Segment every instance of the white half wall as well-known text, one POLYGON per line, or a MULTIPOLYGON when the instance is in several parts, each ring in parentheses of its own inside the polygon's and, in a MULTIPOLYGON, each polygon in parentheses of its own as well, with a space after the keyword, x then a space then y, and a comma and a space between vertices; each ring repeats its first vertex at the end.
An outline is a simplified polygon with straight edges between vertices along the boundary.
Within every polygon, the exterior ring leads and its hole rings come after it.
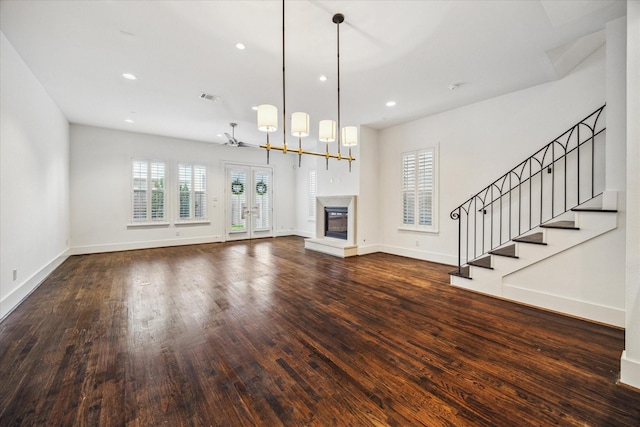
POLYGON ((69 240, 69 125, 64 116, 6 38, 4 34, 0 32, 0 162, 0 320, 10 312, 44 280, 48 274, 66 259, 69 240))
MULTIPOLYGON (((222 145, 79 125, 71 125, 71 241, 73 254, 87 253, 223 241, 225 234, 225 162, 262 166, 266 165, 266 155, 263 149, 229 147, 222 145), (210 224, 176 225, 177 211, 177 193, 167 189, 167 212, 170 225, 146 227, 127 227, 131 220, 131 159, 161 160, 165 162, 168 183, 176 183, 175 176, 178 162, 204 164, 208 169, 208 208, 210 224)), ((293 234, 295 226, 295 202, 294 198, 295 180, 293 156, 271 155, 271 162, 274 172, 274 235, 293 234)))

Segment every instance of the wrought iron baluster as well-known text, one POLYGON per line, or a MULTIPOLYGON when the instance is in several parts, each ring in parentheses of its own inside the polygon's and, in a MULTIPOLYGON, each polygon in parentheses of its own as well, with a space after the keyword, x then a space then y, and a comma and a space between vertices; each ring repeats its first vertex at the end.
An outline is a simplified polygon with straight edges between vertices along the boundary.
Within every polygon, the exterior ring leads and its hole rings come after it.
POLYGON ((596 198, 595 181, 596 152, 595 147, 596 137, 607 128, 597 129, 597 122, 605 106, 598 109, 508 172, 509 176, 503 175, 499 178, 452 211, 450 215, 452 219, 460 221, 458 227, 459 236, 458 241, 458 272, 462 273, 462 239, 466 241, 465 255, 468 262, 503 244, 503 235, 508 232, 507 241, 515 237, 514 226, 514 214, 518 215, 517 236, 534 229, 533 218, 533 194, 536 174, 540 174, 539 183, 539 211, 537 215, 541 225, 546 219, 545 206, 551 197, 549 220, 557 216, 556 206, 562 203, 562 212, 558 211, 558 215, 584 202, 581 194, 585 179, 581 179, 582 166, 581 161, 581 146, 590 142, 591 164, 585 161, 585 166, 591 168, 591 196, 585 188, 586 197, 596 198), (570 186, 567 178, 574 173, 567 170, 576 164, 576 198, 575 205, 569 200, 570 186), (563 179, 562 187, 557 187, 556 169, 562 160, 564 168, 558 179, 563 179), (580 126, 586 126, 591 132, 585 141, 580 140, 580 126), (547 172, 551 174, 550 190, 544 191, 545 181, 544 176, 547 172), (467 213, 465 237, 462 234, 462 220, 463 211, 467 213), (528 207, 523 205, 523 191, 528 191, 528 207), (555 148, 556 143, 564 151, 556 157, 555 148), (495 219, 499 219, 498 236, 495 235, 495 219), (513 193, 517 188, 517 209, 514 205, 514 197, 513 193), (574 148, 569 148, 572 138, 577 140, 574 148), (533 161, 538 162, 539 170, 534 172, 533 161), (576 149, 576 157, 569 160, 569 155, 576 149), (519 181, 515 185, 511 174, 515 174, 519 181), (482 215, 482 225, 478 225, 478 215, 482 215), (509 223, 506 231, 503 223, 506 219, 509 223), (528 228, 523 224, 528 215, 528 228), (528 162, 529 176, 525 177, 528 162), (472 212, 474 217, 472 222, 469 216, 472 212), (500 210, 497 215, 494 211, 496 207, 500 210), (498 237, 498 243, 494 243, 494 237, 498 237), (504 208, 504 203, 508 203, 508 209, 504 208), (478 200, 482 206, 478 210, 478 200), (557 197, 563 198, 555 203, 557 197), (491 209, 489 216, 486 209, 491 209), (468 247, 473 244, 473 251, 468 247), (550 159, 545 160, 550 153, 550 159), (562 190, 562 196, 557 195, 562 190), (490 225, 485 224, 489 219, 490 225))

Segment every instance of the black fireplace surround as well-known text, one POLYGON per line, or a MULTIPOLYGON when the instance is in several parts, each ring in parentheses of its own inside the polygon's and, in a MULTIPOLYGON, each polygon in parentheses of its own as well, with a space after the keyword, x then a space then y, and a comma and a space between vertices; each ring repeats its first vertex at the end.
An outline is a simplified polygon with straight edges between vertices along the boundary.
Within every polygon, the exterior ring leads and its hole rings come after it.
POLYGON ((326 237, 331 237, 346 240, 348 239, 348 207, 325 207, 325 220, 324 224, 326 237))

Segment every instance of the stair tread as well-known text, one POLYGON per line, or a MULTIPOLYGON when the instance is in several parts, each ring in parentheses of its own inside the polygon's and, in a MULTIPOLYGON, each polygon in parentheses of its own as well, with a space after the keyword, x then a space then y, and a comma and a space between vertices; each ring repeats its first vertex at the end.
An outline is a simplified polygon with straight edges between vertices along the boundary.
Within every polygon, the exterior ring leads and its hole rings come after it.
POLYGON ((605 209, 596 207, 592 208, 585 207, 581 208, 582 207, 579 207, 571 209, 571 211, 578 212, 597 212, 610 213, 614 213, 618 212, 617 210, 613 209, 605 209))
POLYGON ((449 275, 461 277, 468 279, 471 279, 470 274, 470 270, 469 266, 462 266, 459 273, 458 269, 449 272, 449 275))
POLYGON ((545 235, 541 232, 537 232, 539 233, 534 233, 532 234, 519 237, 512 239, 512 240, 516 242, 527 243, 542 245, 547 245, 543 240, 545 235))
POLYGON ((580 229, 575 226, 575 221, 569 221, 563 220, 565 221, 558 221, 551 223, 542 224, 540 227, 545 228, 568 229, 573 230, 578 230, 580 229))
POLYGON ((482 268, 493 269, 491 265, 491 256, 484 256, 486 257, 475 259, 477 260, 470 261, 468 264, 472 266, 480 267, 482 268))
POLYGON ((514 244, 507 246, 497 249, 490 251, 489 254, 513 258, 518 258, 515 254, 515 244, 514 244))

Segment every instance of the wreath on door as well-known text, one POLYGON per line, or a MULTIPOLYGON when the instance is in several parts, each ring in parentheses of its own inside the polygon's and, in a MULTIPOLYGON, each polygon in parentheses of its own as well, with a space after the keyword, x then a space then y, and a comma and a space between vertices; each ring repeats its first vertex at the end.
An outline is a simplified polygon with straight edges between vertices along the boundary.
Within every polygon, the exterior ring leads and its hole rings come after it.
POLYGON ((231 183, 231 188, 232 194, 236 195, 240 195, 244 193, 245 187, 244 189, 244 184, 239 180, 237 179, 231 183))
POLYGON ((256 184, 256 193, 259 195, 265 195, 267 192, 268 188, 266 183, 262 181, 261 181, 256 184))

